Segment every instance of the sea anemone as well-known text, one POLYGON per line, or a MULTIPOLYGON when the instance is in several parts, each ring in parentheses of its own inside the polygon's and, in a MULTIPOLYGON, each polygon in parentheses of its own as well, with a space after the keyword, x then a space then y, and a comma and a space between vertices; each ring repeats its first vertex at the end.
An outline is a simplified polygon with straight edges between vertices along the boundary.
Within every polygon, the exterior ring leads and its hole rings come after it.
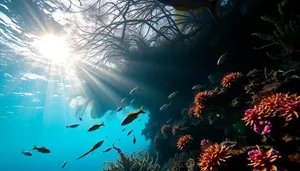
POLYGON ((179 126, 180 125, 174 125, 172 128, 172 133, 174 136, 179 134, 180 130, 181 130, 179 126))
POLYGON ((192 139, 191 135, 183 135, 185 136, 181 136, 178 140, 177 143, 177 147, 179 150, 183 150, 183 149, 187 148, 188 145, 192 142, 193 138, 192 139))
POLYGON ((221 83, 222 87, 229 88, 236 83, 237 83, 237 82, 242 76, 243 75, 239 72, 233 72, 228 74, 222 78, 221 83))
POLYGON ((244 114, 244 117, 242 119, 245 123, 246 121, 246 126, 249 125, 249 126, 253 126, 253 124, 259 121, 260 118, 261 120, 263 113, 264 115, 264 111, 260 106, 256 105, 255 105, 253 109, 247 109, 244 114))
POLYGON ((191 107, 188 114, 190 117, 195 117, 199 118, 203 112, 204 108, 204 106, 202 105, 196 105, 192 107, 191 107))
POLYGON ((277 171, 277 167, 274 164, 275 161, 280 158, 279 152, 275 150, 272 148, 265 152, 260 149, 259 146, 256 145, 257 149, 249 151, 248 154, 249 158, 247 159, 250 160, 250 164, 247 165, 252 166, 253 166, 253 171, 277 171))
POLYGON ((223 144, 213 143, 212 143, 204 149, 204 150, 199 156, 197 165, 201 168, 201 171, 216 171, 218 170, 217 166, 222 164, 220 163, 222 162, 226 162, 226 160, 232 156, 228 155, 229 148, 230 147, 223 144))
POLYGON ((169 134, 170 130, 171 130, 169 125, 163 125, 161 128, 161 133, 165 136, 167 136, 169 134))
POLYGON ((212 96, 213 93, 209 91, 203 91, 205 92, 200 92, 195 95, 194 100, 194 104, 196 105, 200 105, 204 106, 205 100, 206 102, 208 98, 212 96))

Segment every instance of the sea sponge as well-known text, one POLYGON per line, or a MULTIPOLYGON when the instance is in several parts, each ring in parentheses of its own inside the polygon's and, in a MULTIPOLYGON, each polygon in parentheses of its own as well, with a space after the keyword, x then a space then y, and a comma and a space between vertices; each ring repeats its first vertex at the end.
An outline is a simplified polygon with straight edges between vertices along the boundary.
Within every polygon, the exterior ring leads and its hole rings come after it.
POLYGON ((191 136, 192 135, 183 135, 185 136, 182 136, 178 139, 177 144, 177 148, 180 150, 186 149, 191 143, 193 139, 191 136))
POLYGON ((201 169, 201 171, 216 171, 218 170, 217 166, 222 164, 221 163, 221 162, 225 163, 227 159, 231 157, 228 153, 229 149, 229 146, 223 145, 225 144, 211 143, 210 145, 206 147, 200 155, 198 159, 198 163, 197 164, 201 169))
POLYGON ((256 145, 257 149, 249 151, 248 154, 249 158, 247 159, 250 160, 250 164, 247 165, 252 166, 253 166, 253 171, 277 171, 277 167, 274 164, 275 161, 280 158, 279 152, 275 150, 272 148, 267 151, 266 152, 261 150, 259 146, 256 145))
POLYGON ((241 74, 243 73, 237 72, 233 72, 228 74, 222 78, 221 83, 222 87, 229 88, 233 85, 237 83, 243 75, 241 74))

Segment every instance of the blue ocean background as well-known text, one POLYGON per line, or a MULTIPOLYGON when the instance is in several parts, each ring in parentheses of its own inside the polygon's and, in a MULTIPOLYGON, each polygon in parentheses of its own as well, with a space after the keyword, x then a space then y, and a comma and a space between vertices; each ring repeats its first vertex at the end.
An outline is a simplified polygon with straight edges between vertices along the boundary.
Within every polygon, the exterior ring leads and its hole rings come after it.
POLYGON ((113 142, 127 154, 138 150, 147 149, 149 144, 141 134, 141 130, 145 127, 149 113, 140 116, 141 120, 126 126, 126 130, 122 132, 123 127, 120 126, 122 120, 130 111, 135 110, 132 106, 128 106, 118 113, 114 111, 107 111, 104 117, 97 119, 92 119, 89 114, 83 115, 83 121, 80 121, 74 114, 75 109, 71 107, 68 100, 70 93, 72 87, 69 78, 62 78, 51 69, 36 62, 33 58, 30 53, 26 53, 26 45, 22 39, 31 37, 25 34, 27 30, 39 30, 41 23, 37 23, 34 19, 39 18, 43 21, 47 20, 48 13, 40 6, 30 6, 30 8, 24 7, 22 3, 31 1, 23 1, 17 0, 9 1, 5 0, 0 2, 0 111, 0 171, 32 171, 36 170, 51 171, 60 170, 64 161, 68 162, 64 170, 69 171, 80 171, 84 170, 95 171, 102 170, 104 162, 109 161, 116 161, 117 157, 117 153, 114 149, 107 153, 101 152, 106 148, 111 147, 113 142), (102 147, 80 160, 75 160, 80 156, 89 150, 95 144, 100 140, 104 140, 102 147), (51 154, 42 154, 32 150, 34 145, 39 146, 46 146, 51 150, 51 154), (104 122, 105 126, 94 132, 87 132, 88 128, 94 124, 104 122), (80 127, 73 129, 66 129, 66 126, 73 123, 79 123, 80 127), (31 151, 33 156, 27 156, 21 155, 22 151, 31 151), (14 50, 23 51, 25 55, 16 54, 14 50), (136 144, 132 143, 133 134, 137 140, 136 144), (132 134, 128 136, 126 135, 129 130, 134 130, 132 134))

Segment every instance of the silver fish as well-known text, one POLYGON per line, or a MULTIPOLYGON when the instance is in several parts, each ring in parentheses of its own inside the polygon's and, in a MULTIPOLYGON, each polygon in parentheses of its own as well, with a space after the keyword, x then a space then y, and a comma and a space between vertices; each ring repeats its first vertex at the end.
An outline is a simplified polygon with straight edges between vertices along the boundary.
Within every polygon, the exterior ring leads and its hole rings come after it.
POLYGON ((167 104, 164 104, 164 105, 160 107, 159 111, 162 111, 168 108, 171 104, 171 103, 167 104))
POLYGON ((138 86, 134 88, 130 91, 130 94, 132 94, 140 87, 138 86))
POLYGON ((225 59, 226 59, 228 54, 227 51, 222 55, 220 56, 217 62, 217 66, 218 65, 222 64, 225 59))
POLYGON ((125 106, 126 105, 123 105, 117 108, 117 112, 121 111, 125 106))
POLYGON ((174 98, 179 92, 178 90, 175 92, 171 93, 168 97, 168 99, 174 98))
POLYGON ((126 100, 128 99, 126 98, 125 98, 121 100, 121 104, 122 103, 126 100))
POLYGON ((134 103, 135 99, 135 98, 131 100, 130 103, 130 104, 134 103))
POLYGON ((194 86, 193 85, 192 90, 197 90, 202 88, 204 86, 199 84, 194 86))

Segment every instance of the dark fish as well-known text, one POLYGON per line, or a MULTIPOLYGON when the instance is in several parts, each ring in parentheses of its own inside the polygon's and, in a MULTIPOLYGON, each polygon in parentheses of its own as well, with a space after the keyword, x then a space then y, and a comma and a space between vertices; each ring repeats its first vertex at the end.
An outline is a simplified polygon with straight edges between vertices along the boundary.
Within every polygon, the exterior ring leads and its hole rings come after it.
POLYGON ((123 126, 128 124, 134 121, 138 116, 138 115, 142 113, 142 114, 146 113, 143 111, 143 106, 141 106, 139 111, 137 112, 134 111, 128 114, 124 119, 121 124, 121 126, 123 126))
POLYGON ((23 154, 26 156, 32 156, 32 153, 28 151, 22 151, 22 155, 23 154))
POLYGON ((220 56, 217 62, 217 66, 218 65, 222 64, 225 59, 227 58, 228 52, 227 51, 222 55, 220 56))
POLYGON ((37 147, 36 148, 35 144, 33 150, 36 150, 41 153, 50 153, 51 151, 47 148, 43 146, 37 147))
POLYGON ((67 125, 66 128, 75 128, 79 126, 79 124, 70 124, 72 125, 67 125))
POLYGON ((95 124, 88 129, 88 132, 91 132, 96 130, 100 128, 101 126, 105 126, 103 121, 101 124, 95 124))
POLYGON ((134 131, 132 130, 128 132, 127 135, 128 136, 134 131))
POLYGON ((108 136, 105 136, 105 138, 108 138, 108 136))
POLYGON ((62 169, 63 168, 66 166, 67 162, 66 160, 62 165, 62 169))
POLYGON ((117 140, 120 141, 122 139, 120 138, 117 140))
POLYGON ((125 128, 121 131, 124 132, 126 128, 125 128))
POLYGON ((121 111, 125 106, 126 105, 123 105, 117 108, 117 112, 121 111))
POLYGON ((100 147, 102 146, 100 145, 102 145, 104 141, 102 141, 104 140, 100 141, 93 146, 90 150, 75 160, 78 160, 86 156, 87 155, 100 147))
POLYGON ((134 135, 133 137, 133 144, 137 143, 136 142, 136 139, 134 135))
POLYGON ((105 152, 109 152, 112 148, 108 148, 104 150, 103 153, 105 152))
POLYGON ((80 116, 79 115, 79 120, 82 121, 82 117, 80 116))
POLYGON ((114 146, 114 144, 113 142, 112 147, 113 149, 117 150, 118 153, 121 153, 122 152, 120 148, 114 146))

